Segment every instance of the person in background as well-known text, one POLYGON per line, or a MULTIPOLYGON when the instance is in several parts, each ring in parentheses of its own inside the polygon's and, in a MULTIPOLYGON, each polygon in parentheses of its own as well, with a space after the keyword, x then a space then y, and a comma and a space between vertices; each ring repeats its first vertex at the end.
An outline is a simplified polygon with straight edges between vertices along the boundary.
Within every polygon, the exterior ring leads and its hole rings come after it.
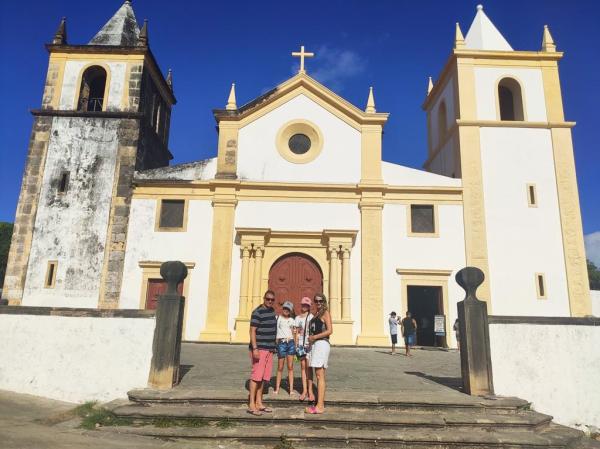
POLYGON ((396 315, 396 312, 392 311, 389 318, 389 322, 391 341, 392 346, 391 351, 391 355, 395 355, 396 354, 395 347, 397 343, 398 326, 399 322, 399 321, 396 315))
MULTIPOLYGON (((328 366, 328 360, 330 352, 330 347, 329 338, 333 331, 332 320, 327 305, 325 294, 318 293, 314 298, 314 302, 317 308, 317 312, 315 316, 309 323, 309 341, 311 345, 309 364, 310 368, 314 368, 317 379, 317 389, 318 393, 317 402, 314 406, 307 407, 305 411, 310 414, 320 414, 324 413, 324 404, 326 384, 326 370, 328 366)), ((309 379, 312 380, 313 376, 312 369, 309 372, 309 379)))
POLYGON ((296 335, 295 319, 293 316, 293 304, 289 301, 285 301, 282 307, 282 315, 277 317, 277 330, 276 337, 278 360, 278 366, 274 393, 278 395, 285 362, 287 362, 288 374, 289 396, 293 395, 294 391, 294 377, 293 364, 296 351, 295 344, 296 335))
POLYGON ((296 328, 296 332, 295 336, 296 340, 296 355, 300 361, 302 384, 302 392, 299 398, 300 401, 304 401, 308 397, 309 401, 314 401, 313 384, 312 377, 309 382, 308 376, 308 372, 311 368, 308 367, 308 359, 307 357, 310 347, 308 336, 309 333, 308 326, 314 316, 309 312, 312 305, 312 300, 308 297, 303 297, 301 300, 301 313, 297 315, 295 324, 296 328))
POLYGON ((263 393, 264 381, 269 382, 271 378, 273 354, 275 351, 277 322, 273 307, 275 299, 275 294, 272 290, 268 290, 263 297, 263 303, 252 312, 250 324, 250 343, 249 345, 252 368, 249 388, 250 392, 247 412, 256 416, 260 416, 264 413, 269 413, 273 411, 263 405, 263 393))
POLYGON ((453 326, 453 330, 454 330, 457 343, 458 350, 460 351, 460 331, 459 320, 457 317, 456 319, 453 326))
POLYGON ((410 347, 414 344, 412 340, 417 330, 417 322, 413 319, 410 311, 407 311, 405 318, 402 319, 401 324, 402 333, 404 338, 405 346, 405 356, 412 356, 410 352, 410 347))

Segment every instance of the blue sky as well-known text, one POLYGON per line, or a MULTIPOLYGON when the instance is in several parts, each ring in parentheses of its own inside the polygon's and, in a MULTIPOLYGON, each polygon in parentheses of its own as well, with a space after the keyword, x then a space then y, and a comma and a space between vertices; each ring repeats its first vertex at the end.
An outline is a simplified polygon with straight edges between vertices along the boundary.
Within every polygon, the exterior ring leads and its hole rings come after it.
MULTIPOLYGON (((173 68, 175 92, 178 102, 173 113, 170 144, 176 163, 215 156, 216 134, 211 109, 225 106, 230 83, 236 83, 238 105, 245 103, 292 75, 295 64, 289 53, 303 44, 318 56, 307 61, 308 72, 356 105, 364 108, 370 84, 374 86, 378 111, 391 112, 384 139, 384 158, 389 161, 420 168, 426 153, 426 118, 420 107, 424 98, 427 76, 437 77, 451 51, 455 22, 460 22, 465 35, 475 14, 476 2, 433 0, 425 2, 403 1, 248 1, 208 2, 133 0, 138 23, 149 18, 150 45, 163 71, 173 68)), ((484 2, 484 10, 515 49, 536 50, 540 48, 543 25, 548 24, 559 49, 566 53, 560 66, 566 118, 578 122, 573 133, 585 234, 599 233, 597 239, 587 239, 600 242, 600 188, 598 138, 600 91, 600 1, 567 2, 559 0, 537 1, 495 0, 484 2)), ((120 6, 121 1, 29 0, 25 2, 4 1, 0 6, 0 48, 3 64, 0 74, 0 92, 4 105, 0 110, 0 175, 3 186, 0 202, 0 221, 13 221, 32 121, 28 110, 40 106, 48 56, 42 44, 51 40, 61 16, 67 16, 69 43, 86 43, 120 6)))

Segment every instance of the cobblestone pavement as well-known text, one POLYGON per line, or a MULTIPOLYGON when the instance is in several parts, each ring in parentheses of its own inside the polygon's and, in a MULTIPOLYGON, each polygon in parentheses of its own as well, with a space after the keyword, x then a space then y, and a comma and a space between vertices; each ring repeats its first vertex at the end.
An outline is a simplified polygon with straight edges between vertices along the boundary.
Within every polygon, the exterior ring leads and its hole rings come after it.
MULTIPOLYGON (((424 349, 414 349, 412 358, 397 354, 393 356, 385 348, 348 348, 332 347, 327 374, 329 392, 386 393, 404 392, 430 395, 441 394, 457 394, 461 384, 459 353, 453 350, 447 351, 432 348, 424 349)), ((196 388, 204 390, 243 390, 249 376, 250 364, 248 348, 244 345, 228 345, 183 343, 181 361, 183 368, 183 377, 179 388, 196 388)), ((295 362, 295 376, 300 378, 299 364, 295 362)), ((276 372, 274 365, 272 377, 273 384, 276 372)), ((284 380, 287 376, 287 369, 284 369, 284 380)))

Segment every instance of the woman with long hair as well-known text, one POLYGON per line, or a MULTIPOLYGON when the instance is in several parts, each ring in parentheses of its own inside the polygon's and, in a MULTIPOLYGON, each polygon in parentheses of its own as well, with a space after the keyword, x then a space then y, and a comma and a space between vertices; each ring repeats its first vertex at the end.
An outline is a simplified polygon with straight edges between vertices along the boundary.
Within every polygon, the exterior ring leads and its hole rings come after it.
POLYGON ((314 301, 317 311, 314 317, 310 322, 309 327, 309 341, 311 346, 309 354, 309 372, 308 380, 309 394, 312 393, 313 376, 312 369, 314 369, 317 381, 317 404, 306 408, 306 412, 312 414, 319 414, 324 413, 324 406, 326 383, 326 372, 330 350, 329 338, 333 331, 332 320, 328 309, 325 294, 319 293, 314 296, 314 301))
POLYGON ((303 297, 301 300, 301 313, 296 316, 296 331, 295 335, 296 341, 296 354, 300 361, 301 368, 302 392, 299 398, 300 401, 304 401, 308 397, 309 401, 314 401, 314 395, 312 389, 312 380, 310 386, 308 384, 308 372, 313 370, 308 365, 308 352, 310 348, 309 339, 309 331, 308 326, 313 317, 310 311, 312 304, 312 300, 308 297, 303 297))

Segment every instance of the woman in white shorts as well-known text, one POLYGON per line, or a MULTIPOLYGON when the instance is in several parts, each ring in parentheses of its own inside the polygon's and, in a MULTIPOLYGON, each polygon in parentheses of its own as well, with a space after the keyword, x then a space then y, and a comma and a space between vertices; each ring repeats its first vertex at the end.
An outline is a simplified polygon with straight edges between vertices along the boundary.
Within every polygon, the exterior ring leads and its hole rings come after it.
MULTIPOLYGON (((314 302, 317 308, 317 312, 314 318, 310 321, 309 328, 309 341, 311 345, 309 356, 309 367, 314 368, 317 380, 317 389, 318 395, 316 405, 312 406, 306 408, 306 412, 312 414, 320 414, 324 412, 324 406, 326 382, 326 371, 330 350, 329 337, 333 332, 331 316, 328 310, 325 294, 318 293, 314 298, 314 302)), ((309 385, 311 385, 313 377, 312 368, 309 371, 309 385)))

